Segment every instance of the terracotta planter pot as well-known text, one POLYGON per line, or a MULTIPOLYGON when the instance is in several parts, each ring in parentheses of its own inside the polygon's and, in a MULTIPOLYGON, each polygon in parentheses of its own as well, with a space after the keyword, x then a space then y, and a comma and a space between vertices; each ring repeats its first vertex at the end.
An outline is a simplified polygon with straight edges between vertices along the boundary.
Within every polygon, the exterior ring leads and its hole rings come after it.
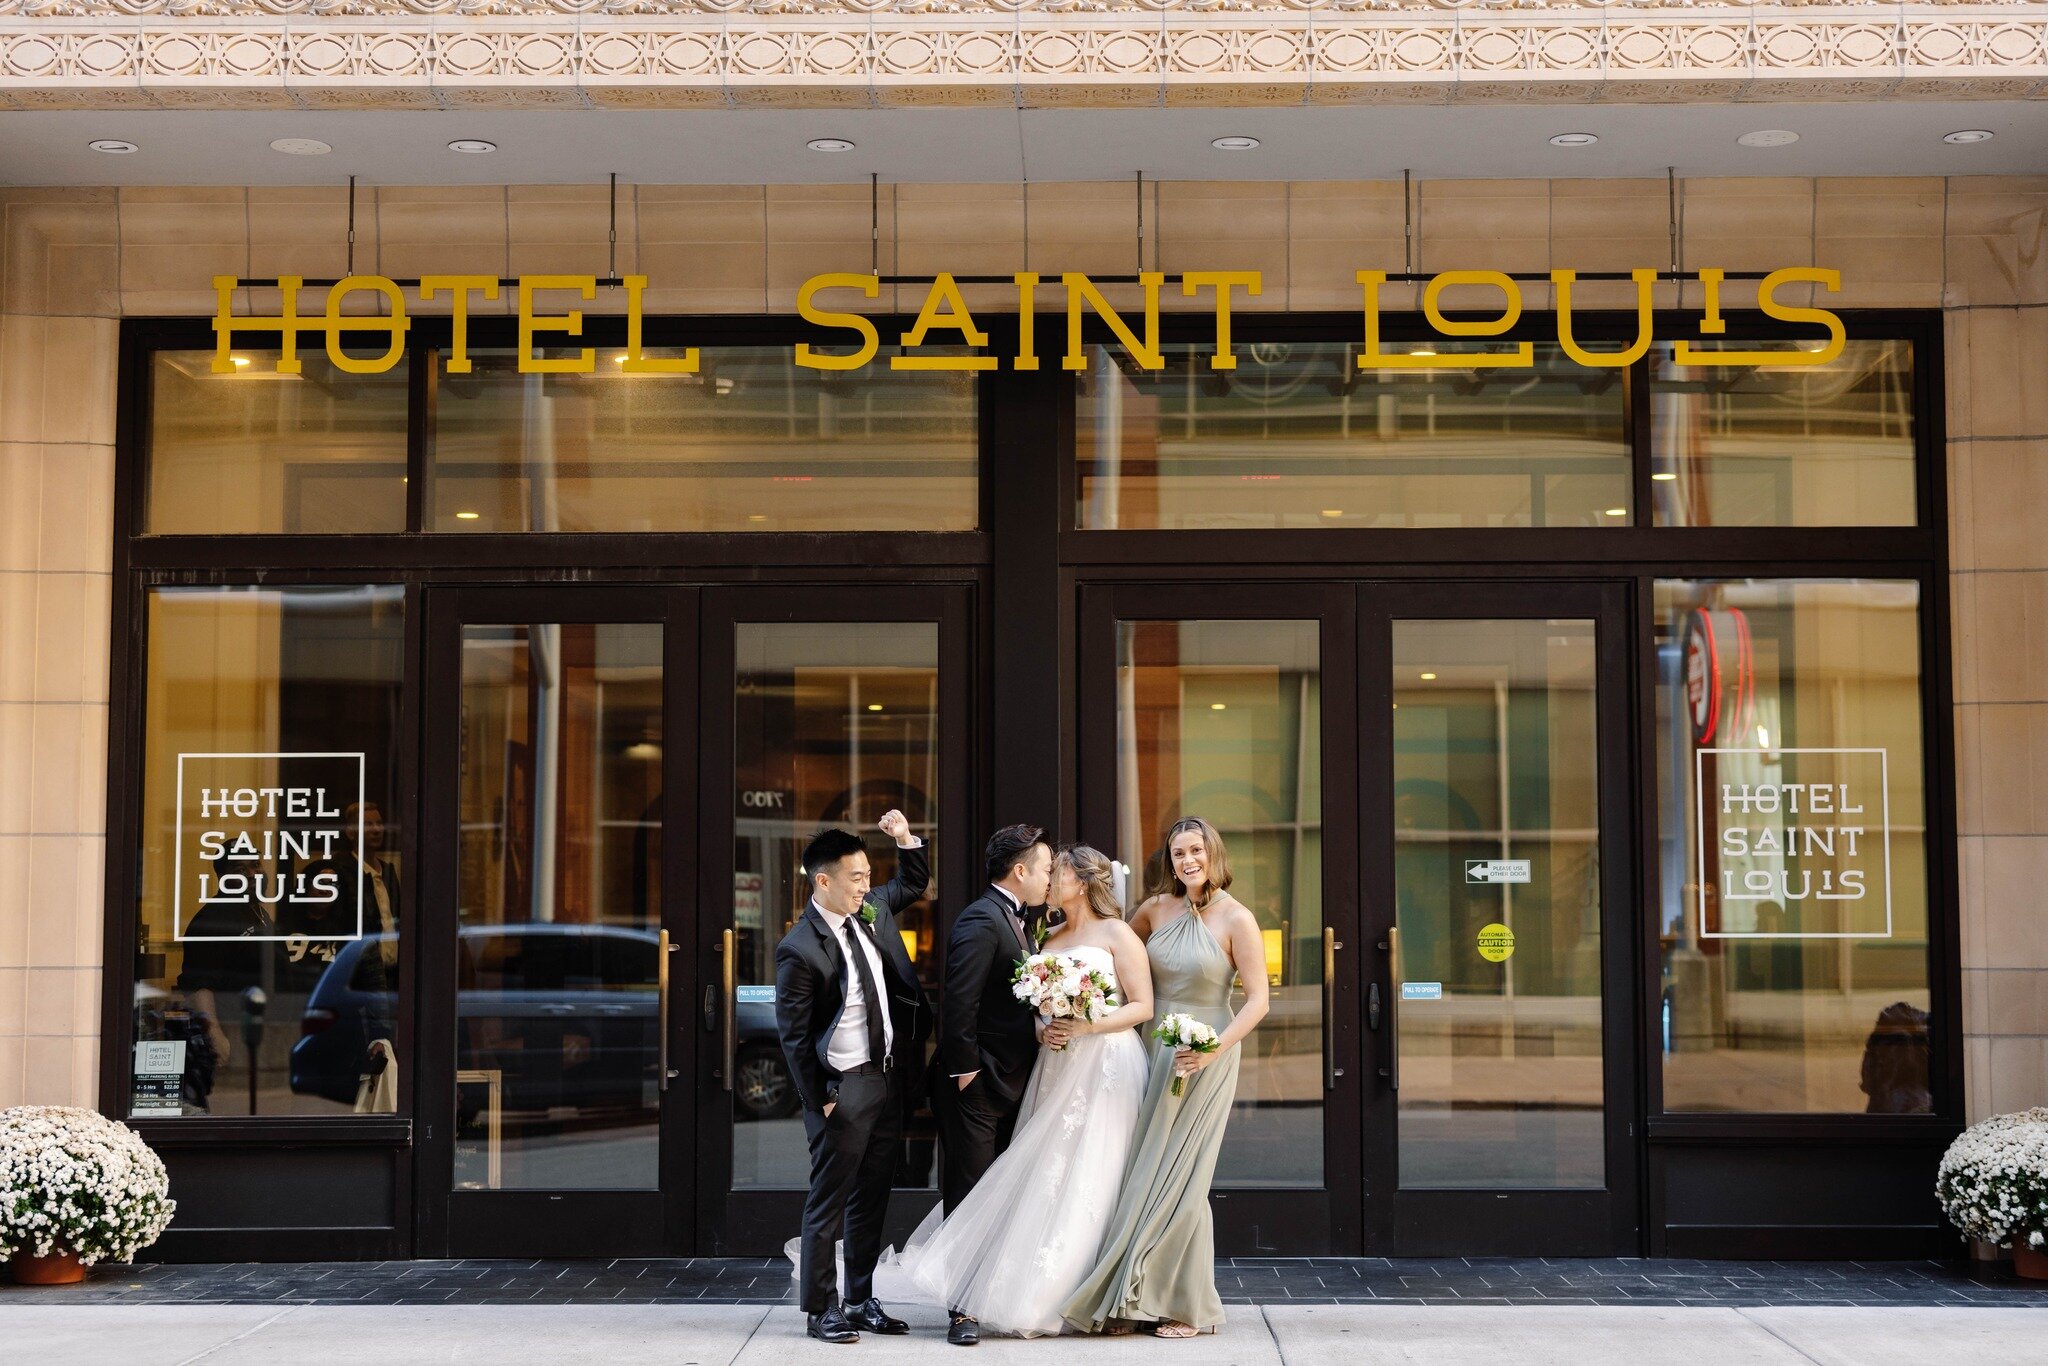
POLYGON ((2048 1281, 2048 1254, 2022 1245, 2016 1245, 2013 1250, 2014 1270, 2017 1275, 2024 1278, 2048 1281))
POLYGON ((40 1258, 23 1252, 15 1254, 10 1263, 10 1273, 16 1282, 27 1285, 65 1285, 83 1282, 87 1276, 87 1269, 70 1253, 66 1252, 40 1258))

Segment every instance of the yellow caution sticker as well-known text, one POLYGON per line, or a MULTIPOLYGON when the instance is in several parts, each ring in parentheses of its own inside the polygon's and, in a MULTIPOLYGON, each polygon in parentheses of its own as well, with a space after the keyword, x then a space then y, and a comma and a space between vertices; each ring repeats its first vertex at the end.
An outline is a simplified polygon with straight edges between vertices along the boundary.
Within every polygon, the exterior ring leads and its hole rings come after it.
POLYGON ((1480 956, 1489 962, 1500 963, 1512 956, 1515 946, 1515 937, 1513 931, 1503 923, 1493 922, 1482 927, 1477 934, 1477 950, 1480 956))

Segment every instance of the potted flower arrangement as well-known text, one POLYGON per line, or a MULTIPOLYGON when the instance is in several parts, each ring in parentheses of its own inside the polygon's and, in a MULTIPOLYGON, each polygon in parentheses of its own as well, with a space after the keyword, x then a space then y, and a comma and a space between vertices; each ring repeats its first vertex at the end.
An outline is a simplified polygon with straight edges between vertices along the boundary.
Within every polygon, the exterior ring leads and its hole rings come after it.
POLYGON ((1951 1144, 1940 1164, 1936 1190, 1948 1219, 1967 1236, 2012 1249, 2017 1274, 2048 1281, 2048 1107, 2021 1112, 1996 1116, 1970 1127, 1951 1144))
POLYGON ((64 1284, 84 1280, 85 1268, 103 1260, 127 1261, 161 1235, 175 1211, 163 1162, 129 1127, 84 1108, 23 1105, 0 1111, 0 1257, 8 1258, 14 1279, 29 1284, 64 1284))

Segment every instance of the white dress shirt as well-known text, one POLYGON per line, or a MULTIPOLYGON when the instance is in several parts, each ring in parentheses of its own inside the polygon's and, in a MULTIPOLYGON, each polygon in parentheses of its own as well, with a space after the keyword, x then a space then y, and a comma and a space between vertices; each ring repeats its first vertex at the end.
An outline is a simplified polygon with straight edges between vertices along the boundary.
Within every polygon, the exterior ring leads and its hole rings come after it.
MULTIPOLYGON (((858 976, 851 963, 843 963, 845 1004, 827 1048, 828 1065, 842 1072, 869 1062, 882 1062, 880 1058, 870 1058, 865 1003, 858 976)), ((850 917, 838 915, 813 902, 844 957, 849 937, 866 959, 882 1009, 885 1051, 893 1054, 894 1030, 888 1006, 889 993, 883 963, 871 933, 860 928, 847 929, 850 917)))

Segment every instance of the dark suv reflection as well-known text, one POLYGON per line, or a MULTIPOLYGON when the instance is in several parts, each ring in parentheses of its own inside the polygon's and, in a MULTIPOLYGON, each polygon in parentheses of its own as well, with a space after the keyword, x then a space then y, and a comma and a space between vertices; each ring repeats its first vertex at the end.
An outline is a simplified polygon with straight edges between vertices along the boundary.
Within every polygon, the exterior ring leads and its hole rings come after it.
MULTIPOLYGON (((658 1081, 657 935, 609 925, 465 926, 460 932, 458 1014, 459 1068, 492 1070, 502 1077, 503 1103, 508 1110, 639 1105, 658 1081)), ((371 1040, 395 1037, 396 999, 374 948, 390 937, 370 936, 343 946, 310 993, 290 1063, 291 1090, 347 1104, 355 1102, 371 1040)), ((749 1119, 783 1118, 795 1112, 798 1103, 778 1046, 772 1002, 742 1001, 737 1012, 739 1054, 734 1086, 736 1116, 749 1119)))

